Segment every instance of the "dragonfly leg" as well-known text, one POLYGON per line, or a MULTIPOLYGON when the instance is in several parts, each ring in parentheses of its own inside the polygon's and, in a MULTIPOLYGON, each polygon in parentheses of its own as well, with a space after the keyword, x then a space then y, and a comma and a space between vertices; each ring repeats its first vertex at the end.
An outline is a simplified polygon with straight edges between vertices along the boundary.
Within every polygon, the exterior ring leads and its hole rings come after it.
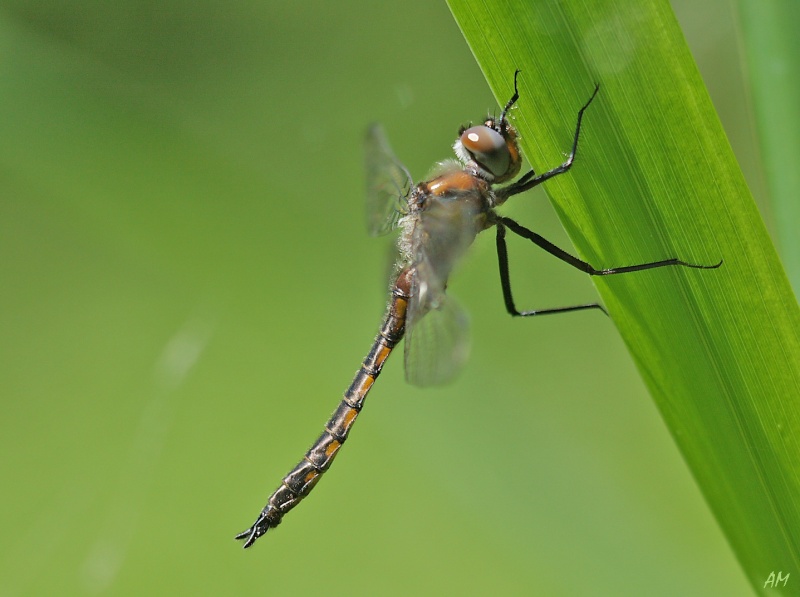
POLYGON ((535 172, 532 168, 524 175, 513 184, 518 185, 523 185, 537 174, 535 172))
POLYGON ((577 122, 573 140, 572 148, 567 160, 560 165, 535 177, 533 170, 529 172, 518 181, 496 192, 497 202, 499 205, 512 196, 526 191, 552 178, 569 170, 572 165, 577 152, 582 120, 584 113, 596 96, 599 90, 599 84, 596 84, 594 91, 588 101, 582 106, 578 112, 577 122))
POLYGON ((693 264, 674 258, 645 263, 631 265, 605 269, 597 269, 587 262, 579 259, 558 247, 538 234, 530 230, 507 217, 498 216, 496 221, 498 226, 498 235, 501 226, 505 226, 516 234, 532 242, 547 252, 568 264, 590 275, 597 276, 613 275, 670 266, 679 266, 697 269, 716 269, 722 265, 722 260, 713 265, 693 264))
POLYGON ((513 298, 510 281, 509 267, 507 247, 505 239, 506 229, 505 225, 499 220, 496 225, 497 229, 496 234, 496 242, 501 283, 506 310, 513 316, 524 317, 539 315, 568 312, 591 309, 599 309, 607 315, 606 311, 599 303, 592 303, 563 307, 534 310, 521 311, 517 310, 513 298))
POLYGON ((509 111, 518 100, 519 98, 518 85, 517 87, 518 77, 521 71, 520 69, 516 69, 514 76, 514 93, 503 109, 499 120, 501 124, 506 121, 506 117, 509 111))

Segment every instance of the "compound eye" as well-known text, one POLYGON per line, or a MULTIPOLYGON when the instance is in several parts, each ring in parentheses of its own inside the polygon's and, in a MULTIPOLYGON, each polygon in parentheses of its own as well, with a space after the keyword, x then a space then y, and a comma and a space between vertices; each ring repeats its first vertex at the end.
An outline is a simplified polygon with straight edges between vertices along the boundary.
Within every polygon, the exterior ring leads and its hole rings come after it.
POLYGON ((480 125, 464 130, 460 137, 461 144, 466 149, 477 164, 497 178, 503 177, 508 171, 511 160, 506 139, 498 132, 488 127, 480 125))

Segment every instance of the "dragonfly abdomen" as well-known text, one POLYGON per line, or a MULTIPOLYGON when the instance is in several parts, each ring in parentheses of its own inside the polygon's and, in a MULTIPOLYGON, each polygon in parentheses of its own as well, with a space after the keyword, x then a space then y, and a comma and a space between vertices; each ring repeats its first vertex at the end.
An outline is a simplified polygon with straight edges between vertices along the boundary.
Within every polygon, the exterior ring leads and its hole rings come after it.
POLYGON ((410 297, 412 269, 407 267, 398 275, 392 290, 392 297, 381 329, 339 405, 327 423, 323 432, 301 460, 286 476, 277 490, 273 493, 256 521, 250 528, 236 536, 236 539, 245 539, 244 548, 250 547, 255 540, 280 523, 284 515, 308 495, 324 473, 331 465, 340 448, 344 443, 362 407, 368 393, 380 373, 384 363, 404 334, 408 301, 410 297))

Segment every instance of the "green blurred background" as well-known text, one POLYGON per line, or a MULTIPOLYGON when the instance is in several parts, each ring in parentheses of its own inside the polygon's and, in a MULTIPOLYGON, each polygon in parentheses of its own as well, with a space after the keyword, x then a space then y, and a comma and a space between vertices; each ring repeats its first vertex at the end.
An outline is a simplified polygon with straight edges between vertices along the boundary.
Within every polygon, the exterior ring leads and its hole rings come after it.
MULTIPOLYGON (((232 536, 250 525, 266 498, 321 430, 377 330, 386 299, 387 239, 370 239, 363 230, 362 134, 370 121, 382 121, 397 153, 419 180, 435 160, 448 157, 457 127, 497 107, 444 2, 226 3, 218 0, 109 3, 89 0, 64 4, 10 0, 0 7, 0 368, 4 406, 0 426, 3 484, 0 518, 0 595, 300 595, 521 594, 554 595, 748 595, 751 591, 651 402, 611 322, 595 312, 515 321, 504 312, 491 234, 479 240, 449 287, 473 315, 473 350, 469 367, 446 389, 418 390, 403 383, 401 358, 392 357, 338 463, 305 503, 251 550, 243 552, 232 536)), ((679 17, 756 196, 761 188, 735 39, 735 19, 727 0, 675 3, 679 17)), ((512 239, 512 274, 520 308, 558 306, 596 299, 590 280, 540 251, 512 239)), ((504 212, 569 247, 543 192, 514 200, 504 212)))

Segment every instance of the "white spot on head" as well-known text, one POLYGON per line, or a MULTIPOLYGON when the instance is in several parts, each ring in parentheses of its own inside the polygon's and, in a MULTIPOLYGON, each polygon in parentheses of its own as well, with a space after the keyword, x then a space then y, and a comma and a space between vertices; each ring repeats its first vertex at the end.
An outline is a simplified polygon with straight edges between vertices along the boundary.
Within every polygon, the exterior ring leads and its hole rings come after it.
POLYGON ((471 133, 467 136, 469 140, 473 142, 477 142, 480 140, 480 136, 476 133, 472 132, 474 133, 471 133))

